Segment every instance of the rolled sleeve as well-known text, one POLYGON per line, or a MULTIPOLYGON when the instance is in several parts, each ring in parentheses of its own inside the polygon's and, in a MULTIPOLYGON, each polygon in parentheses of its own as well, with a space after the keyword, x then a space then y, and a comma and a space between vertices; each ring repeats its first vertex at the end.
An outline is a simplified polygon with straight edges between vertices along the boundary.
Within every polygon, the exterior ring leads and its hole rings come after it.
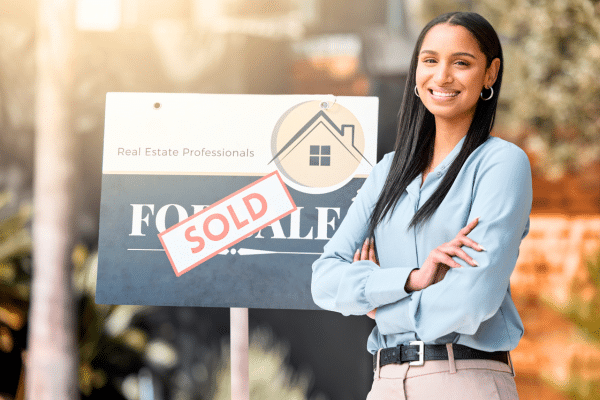
POLYGON ((394 303, 383 306, 377 309, 375 321, 381 334, 388 335, 397 333, 410 332, 416 331, 409 314, 409 306, 413 295, 411 295, 394 303))

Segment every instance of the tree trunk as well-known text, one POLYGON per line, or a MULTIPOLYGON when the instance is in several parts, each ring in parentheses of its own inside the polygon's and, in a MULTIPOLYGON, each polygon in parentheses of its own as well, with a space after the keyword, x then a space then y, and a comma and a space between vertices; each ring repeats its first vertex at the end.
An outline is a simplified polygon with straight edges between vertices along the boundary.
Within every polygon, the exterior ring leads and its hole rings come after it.
POLYGON ((34 180, 33 257, 33 272, 26 371, 26 398, 33 400, 79 399, 77 372, 78 356, 75 335, 76 327, 75 323, 70 261, 73 237, 74 184, 76 168, 71 109, 73 78, 74 0, 38 0, 37 61, 37 77, 35 117, 36 130, 34 180))

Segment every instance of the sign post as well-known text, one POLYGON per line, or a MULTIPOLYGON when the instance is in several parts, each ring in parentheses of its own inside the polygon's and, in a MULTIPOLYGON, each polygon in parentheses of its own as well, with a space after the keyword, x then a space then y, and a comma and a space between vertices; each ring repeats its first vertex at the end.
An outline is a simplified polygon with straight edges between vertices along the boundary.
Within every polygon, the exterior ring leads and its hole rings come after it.
POLYGON ((230 348, 231 370, 231 400, 249 400, 249 340, 248 317, 248 308, 230 308, 230 348))

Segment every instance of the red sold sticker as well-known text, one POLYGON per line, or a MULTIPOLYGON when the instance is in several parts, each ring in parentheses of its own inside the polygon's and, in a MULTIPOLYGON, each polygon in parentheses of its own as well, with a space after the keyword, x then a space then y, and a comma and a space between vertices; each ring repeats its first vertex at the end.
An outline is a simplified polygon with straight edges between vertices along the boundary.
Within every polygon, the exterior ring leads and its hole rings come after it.
POLYGON ((178 277, 224 250, 280 219, 290 214, 296 210, 296 206, 278 172, 275 171, 232 194, 162 232, 158 236, 175 272, 178 277))

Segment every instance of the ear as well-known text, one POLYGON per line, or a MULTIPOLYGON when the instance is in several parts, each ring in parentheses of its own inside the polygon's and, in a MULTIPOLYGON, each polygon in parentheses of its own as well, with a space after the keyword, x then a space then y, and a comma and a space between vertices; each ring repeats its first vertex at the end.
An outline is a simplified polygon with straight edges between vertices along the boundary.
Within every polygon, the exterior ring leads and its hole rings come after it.
POLYGON ((491 63, 487 70, 486 71, 484 82, 485 87, 487 88, 491 87, 495 83, 500 67, 501 62, 499 58, 495 58, 491 63))

